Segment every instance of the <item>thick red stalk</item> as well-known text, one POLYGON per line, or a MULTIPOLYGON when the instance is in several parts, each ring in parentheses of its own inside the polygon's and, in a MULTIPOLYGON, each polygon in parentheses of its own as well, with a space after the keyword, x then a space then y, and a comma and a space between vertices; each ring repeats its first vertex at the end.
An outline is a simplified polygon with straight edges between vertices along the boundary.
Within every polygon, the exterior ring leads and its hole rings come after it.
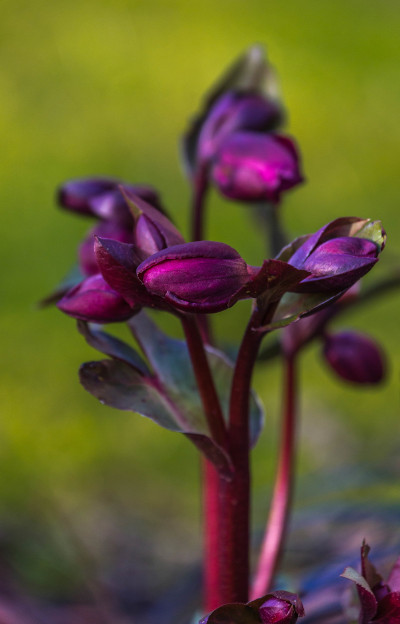
POLYGON ((221 479, 216 469, 212 463, 205 458, 202 463, 203 473, 203 512, 204 518, 203 522, 204 540, 204 559, 203 563, 204 573, 204 586, 203 590, 204 594, 204 612, 208 613, 221 605, 220 586, 219 543, 219 497, 220 483, 221 479))
POLYGON ((262 334, 253 330, 251 321, 246 330, 239 352, 233 378, 230 405, 229 446, 235 472, 232 481, 220 481, 219 515, 219 530, 220 589, 221 603, 238 602, 246 602, 248 598, 249 566, 250 510, 249 426, 249 404, 252 373, 260 343, 262 339, 262 334))
MULTIPOLYGON (((221 512, 220 507, 220 492, 224 479, 220 477, 211 462, 205 459, 203 463, 203 471, 204 527, 204 612, 210 612, 223 603, 220 586, 221 569, 224 565, 220 550, 221 540, 219 521, 221 512)), ((201 334, 195 317, 187 316, 182 316, 181 319, 204 410, 212 437, 220 446, 227 450, 228 446, 228 439, 227 430, 211 372, 209 366, 201 334)))
POLYGON ((251 594, 251 599, 255 599, 269 591, 274 577, 281 553, 291 508, 292 491, 294 471, 296 431, 296 386, 295 355, 285 356, 284 412, 283 416, 280 448, 276 480, 270 509, 270 513, 265 533, 259 562, 251 594))

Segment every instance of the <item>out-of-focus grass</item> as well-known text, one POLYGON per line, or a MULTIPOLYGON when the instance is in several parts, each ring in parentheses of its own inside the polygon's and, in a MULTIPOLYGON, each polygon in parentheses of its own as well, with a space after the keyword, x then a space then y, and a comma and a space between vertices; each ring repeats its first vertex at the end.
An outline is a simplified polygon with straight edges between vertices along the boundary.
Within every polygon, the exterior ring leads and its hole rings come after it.
MULTIPOLYGON (((256 40, 267 45, 270 58, 277 67, 290 117, 289 129, 301 145, 308 184, 290 194, 283 207, 285 222, 294 235, 311 231, 335 217, 350 214, 382 218, 390 239, 382 264, 391 265, 400 262, 398 192, 400 130, 397 121, 400 99, 398 32, 400 17, 396 1, 349 0, 272 3, 263 0, 141 1, 104 1, 36 2, 4 0, 0 25, 0 131, 2 139, 0 186, 3 233, 0 255, 2 271, 2 376, 0 434, 0 506, 11 525, 16 515, 46 526, 55 502, 79 521, 86 510, 104 500, 130 517, 145 521, 154 516, 153 530, 168 528, 177 543, 182 527, 193 526, 187 533, 187 549, 199 549, 196 532, 199 503, 198 461, 186 441, 132 414, 115 412, 98 404, 78 386, 76 371, 81 361, 97 357, 76 333, 73 321, 53 309, 39 312, 34 303, 49 291, 73 262, 76 246, 88 224, 54 208, 54 188, 64 179, 93 174, 114 175, 133 182, 149 182, 158 187, 178 224, 187 232, 188 187, 179 170, 177 140, 207 87, 236 55, 256 40)), ((341 449, 347 462, 381 462, 393 456, 398 445, 399 296, 394 296, 348 316, 348 322, 372 333, 383 343, 390 357, 389 377, 383 389, 359 391, 334 381, 321 366, 314 349, 304 356, 302 373, 304 418, 301 463, 303 473, 325 470, 339 461, 341 449)), ((253 456, 258 522, 265 513, 266 481, 272 474, 280 389, 280 372, 277 364, 256 374, 256 385, 268 408, 266 430, 253 456)), ((250 263, 258 264, 264 252, 256 227, 248 222, 246 208, 211 197, 208 237, 234 244, 250 263)), ((236 338, 245 323, 245 303, 215 321, 225 339, 236 338)))

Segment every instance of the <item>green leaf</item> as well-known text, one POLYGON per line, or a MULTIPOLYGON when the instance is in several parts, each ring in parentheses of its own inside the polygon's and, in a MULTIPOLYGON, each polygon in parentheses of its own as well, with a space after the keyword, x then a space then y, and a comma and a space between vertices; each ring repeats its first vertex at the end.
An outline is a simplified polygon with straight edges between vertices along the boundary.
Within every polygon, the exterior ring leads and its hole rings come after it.
POLYGON ((169 430, 186 434, 200 451, 215 465, 220 475, 229 480, 233 473, 232 463, 226 452, 222 449, 207 435, 200 433, 199 429, 208 431, 205 419, 200 423, 193 424, 193 412, 187 411, 181 411, 178 405, 170 399, 167 389, 163 388, 155 377, 146 376, 132 366, 129 362, 118 359, 84 363, 81 367, 79 373, 81 383, 85 389, 105 405, 121 410, 135 412, 152 420, 157 424, 169 430))
POLYGON ((386 235, 382 227, 382 223, 379 221, 372 221, 368 219, 361 229, 357 231, 355 235, 356 237, 368 239, 376 244, 380 252, 385 245, 386 239, 386 235))
POLYGON ((83 321, 77 321, 78 330, 84 337, 88 344, 105 355, 122 361, 130 365, 143 375, 152 376, 146 364, 140 356, 131 346, 119 339, 103 331, 95 324, 89 324, 83 321))
POLYGON ((343 291, 333 296, 326 293, 292 293, 288 292, 282 298, 277 308, 271 323, 259 329, 262 331, 269 331, 284 327, 304 316, 312 312, 317 312, 321 307, 335 302, 343 293, 343 291))
POLYGON ((153 420, 163 427, 173 431, 190 431, 192 427, 185 414, 180 413, 174 405, 158 390, 156 381, 144 376, 124 362, 117 360, 104 360, 95 362, 89 362, 82 365, 79 372, 80 380, 85 389, 98 399, 101 403, 117 409, 136 412, 153 420))
MULTIPOLYGON (((192 431, 209 434, 186 343, 168 336, 162 332, 146 314, 142 312, 129 320, 128 324, 151 365, 162 386, 166 389, 170 398, 188 418, 193 425, 192 431)), ((207 355, 226 422, 229 416, 229 398, 233 372, 233 364, 223 353, 212 347, 207 347, 207 355)), ((257 397, 252 392, 250 407, 250 436, 252 444, 256 442, 263 425, 263 409, 257 397)))

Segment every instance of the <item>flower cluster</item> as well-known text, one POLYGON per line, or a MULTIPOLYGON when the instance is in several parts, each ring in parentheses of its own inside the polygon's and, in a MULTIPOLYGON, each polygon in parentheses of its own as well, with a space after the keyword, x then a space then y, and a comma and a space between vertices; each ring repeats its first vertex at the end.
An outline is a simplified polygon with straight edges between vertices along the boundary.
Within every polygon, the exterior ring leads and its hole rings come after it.
POLYGON ((249 266, 233 247, 220 242, 202 241, 187 243, 168 218, 153 205, 131 192, 133 187, 122 187, 100 201, 97 186, 90 180, 66 184, 61 190, 60 196, 64 206, 89 211, 91 206, 103 207, 101 211, 104 221, 93 230, 84 244, 85 253, 81 263, 82 269, 90 265, 89 277, 66 293, 57 306, 68 314, 82 320, 107 323, 125 320, 143 307, 150 307, 177 312, 214 313, 229 308, 238 300, 248 298, 260 299, 267 294, 268 303, 280 299, 285 292, 321 292, 328 299, 338 296, 373 267, 384 244, 382 233, 378 242, 370 238, 371 223, 367 220, 352 218, 336 220, 312 235, 294 243, 283 251, 279 259, 265 261, 261 267, 249 266), (108 236, 99 236, 101 227, 106 228, 108 236), (94 185, 95 195, 89 194, 94 185), (113 237, 114 227, 119 236, 113 237))

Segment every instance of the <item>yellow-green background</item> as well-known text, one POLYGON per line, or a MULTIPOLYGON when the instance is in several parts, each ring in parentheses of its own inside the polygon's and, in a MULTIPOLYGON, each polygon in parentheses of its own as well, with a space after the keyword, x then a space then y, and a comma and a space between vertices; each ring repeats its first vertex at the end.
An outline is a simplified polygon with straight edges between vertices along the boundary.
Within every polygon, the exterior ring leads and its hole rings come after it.
MULTIPOLYGON (((288 130, 300 144, 307 184, 290 194, 283 206, 284 220, 293 235, 310 232, 337 216, 352 215, 381 218, 389 235, 381 270, 400 261, 399 160, 400 56, 400 6, 396 0, 316 0, 273 2, 266 0, 113 0, 46 1, 4 0, 0 3, 0 87, 1 313, 0 531, 17 535, 9 561, 39 594, 69 582, 79 564, 71 553, 71 533, 83 539, 97 562, 113 552, 108 536, 134 528, 153 533, 162 559, 196 560, 200 552, 198 460, 188 442, 135 415, 114 411, 100 405, 79 386, 76 373, 80 362, 97 357, 76 332, 73 320, 52 309, 37 311, 35 302, 50 291, 73 262, 76 246, 89 224, 55 208, 55 186, 69 178, 95 174, 113 175, 130 182, 151 183, 160 190, 173 217, 187 234, 189 190, 179 168, 177 140, 210 84, 233 58, 255 41, 266 45, 269 57, 278 70, 284 99, 290 114, 288 130)), ((388 485, 365 484, 355 489, 360 498, 399 498, 394 484, 399 474, 399 295, 385 298, 341 321, 371 332, 386 347, 389 363, 388 379, 383 388, 358 390, 334 380, 322 365, 314 348, 303 359, 301 471, 310 486, 299 504, 306 504, 336 485, 324 486, 325 475, 343 464, 350 467, 342 484, 351 490, 367 464, 383 467, 388 485), (312 476, 320 483, 315 495, 312 476)), ((255 384, 267 406, 266 428, 254 454, 256 526, 265 518, 268 489, 273 469, 273 447, 279 410, 280 368, 258 371, 255 384)), ((263 256, 263 243, 245 208, 211 195, 208 237, 233 244, 250 263, 257 264, 263 256)), ((244 326, 247 303, 221 316, 218 325, 224 338, 237 338, 244 326)))

